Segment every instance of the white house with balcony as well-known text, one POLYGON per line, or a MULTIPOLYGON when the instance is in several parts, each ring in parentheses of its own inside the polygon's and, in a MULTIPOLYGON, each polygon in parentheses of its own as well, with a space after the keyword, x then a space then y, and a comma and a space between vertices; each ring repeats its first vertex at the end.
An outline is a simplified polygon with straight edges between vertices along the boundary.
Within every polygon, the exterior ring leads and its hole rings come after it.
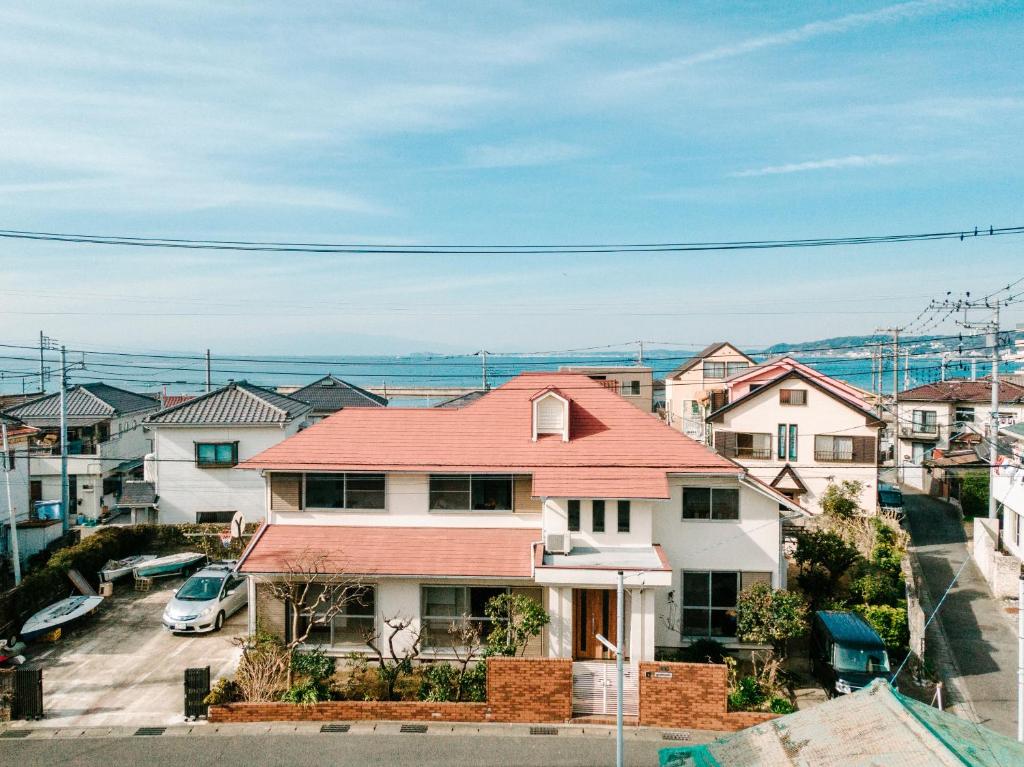
POLYGON ((707 442, 706 418, 712 412, 728 403, 727 379, 744 371, 756 364, 753 359, 728 342, 718 342, 708 346, 665 376, 665 392, 666 420, 672 427, 701 442, 707 442))
MULTIPOLYGON (((385 618, 404 617, 423 630, 423 659, 451 657, 449 625, 466 619, 486 632, 485 603, 494 594, 511 591, 532 595, 551 615, 551 624, 528 652, 597 665, 611 660, 596 634, 616 642, 616 573, 625 573, 624 642, 631 669, 641 660, 654 660, 659 648, 675 648, 709 636, 734 645, 738 592, 755 581, 784 586, 787 566, 781 552, 781 516, 803 512, 799 505, 754 477, 741 466, 663 424, 585 374, 527 372, 460 409, 345 409, 238 465, 266 477, 267 519, 241 560, 240 571, 250 575, 250 625, 286 632, 286 606, 273 600, 263 585, 267 579, 287 579, 302 558, 316 557, 326 572, 345 574, 362 583, 365 595, 345 613, 320 626, 313 616, 315 642, 336 653, 364 650, 363 633, 380 629, 385 618)), ((594 674, 604 667, 587 666, 581 673, 594 674)))
POLYGON ((152 414, 143 423, 153 436, 153 453, 145 486, 132 486, 129 500, 137 517, 165 524, 215 522, 228 524, 236 512, 242 512, 247 522, 259 522, 267 513, 264 478, 253 472, 235 470, 235 466, 296 434, 307 422, 314 405, 240 380, 152 414))
MULTIPOLYGON (((160 407, 156 398, 132 392, 103 383, 86 383, 69 388, 66 393, 67 421, 67 458, 69 481, 69 501, 72 520, 79 515, 88 520, 98 520, 104 512, 116 506, 122 483, 128 476, 141 475, 143 458, 151 449, 151 444, 141 425, 144 418, 160 407)), ((31 440, 30 492, 32 500, 61 500, 60 394, 55 392, 7 409, 7 413, 37 429, 31 440)))
POLYGON ((861 397, 859 390, 789 358, 783 358, 741 371, 727 381, 729 402, 711 413, 707 419, 715 448, 718 453, 742 464, 755 476, 812 511, 820 510, 820 500, 830 484, 839 484, 846 480, 860 482, 862 489, 858 503, 865 512, 874 513, 877 507, 878 435, 882 422, 861 397))
MULTIPOLYGON (((904 482, 920 489, 929 490, 931 483, 925 465, 937 448, 945 452, 956 442, 976 443, 990 434, 992 418, 991 395, 991 381, 986 379, 972 380, 953 379, 945 381, 926 384, 900 392, 897 399, 896 418, 897 441, 896 446, 896 464, 901 467, 901 477, 904 482)), ((998 415, 1000 426, 1010 426, 1024 421, 1024 386, 1003 380, 1000 384, 998 415)))

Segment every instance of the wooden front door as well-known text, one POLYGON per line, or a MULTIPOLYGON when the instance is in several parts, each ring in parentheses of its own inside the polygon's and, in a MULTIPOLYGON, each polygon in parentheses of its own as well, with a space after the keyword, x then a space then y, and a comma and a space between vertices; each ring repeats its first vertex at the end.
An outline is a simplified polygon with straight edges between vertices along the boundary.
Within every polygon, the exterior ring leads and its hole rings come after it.
POLYGON ((600 634, 614 644, 616 643, 616 594, 610 590, 588 589, 575 589, 573 593, 573 659, 613 659, 614 655, 597 640, 595 635, 600 634))

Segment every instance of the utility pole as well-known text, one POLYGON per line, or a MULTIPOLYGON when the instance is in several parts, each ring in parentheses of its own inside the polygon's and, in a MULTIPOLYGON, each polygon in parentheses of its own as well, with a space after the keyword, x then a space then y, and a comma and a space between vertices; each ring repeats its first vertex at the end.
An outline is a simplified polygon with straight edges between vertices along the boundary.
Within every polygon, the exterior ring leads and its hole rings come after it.
POLYGON ((638 344, 639 348, 637 364, 639 366, 643 366, 644 362, 644 340, 638 340, 638 344))
POLYGON ((1000 422, 999 407, 999 364, 1000 358, 999 349, 1000 327, 1000 303, 996 302, 993 315, 992 328, 992 357, 991 380, 991 423, 989 471, 989 518, 994 520, 997 516, 997 504, 995 496, 994 485, 998 455, 998 434, 1000 422))
POLYGON ((911 380, 910 377, 910 356, 909 350, 904 352, 904 382, 903 386, 904 390, 909 389, 911 380))
POLYGON ((7 426, 6 422, 0 422, 0 431, 2 431, 2 444, 4 456, 4 468, 7 502, 9 511, 10 525, 11 547, 15 585, 20 584, 21 576, 20 554, 16 521, 16 511, 12 501, 11 480, 10 474, 12 470, 11 459, 12 454, 9 448, 7 426))
POLYGON ((489 391, 488 373, 487 362, 487 356, 491 353, 485 350, 481 350, 475 353, 475 356, 480 356, 482 364, 482 386, 484 391, 489 391))
POLYGON ((60 375, 60 443, 61 465, 61 495, 62 517, 62 530, 65 535, 70 531, 70 524, 68 465, 67 416, 67 399, 66 395, 67 381, 66 348, 62 345, 60 351, 61 364, 60 375))
POLYGON ((42 331, 39 332, 39 370, 40 390, 40 394, 45 394, 45 378, 44 355, 44 343, 45 337, 42 331))
POLYGON ((211 356, 210 351, 208 348, 206 351, 206 375, 205 382, 206 392, 208 393, 212 390, 211 379, 211 356))

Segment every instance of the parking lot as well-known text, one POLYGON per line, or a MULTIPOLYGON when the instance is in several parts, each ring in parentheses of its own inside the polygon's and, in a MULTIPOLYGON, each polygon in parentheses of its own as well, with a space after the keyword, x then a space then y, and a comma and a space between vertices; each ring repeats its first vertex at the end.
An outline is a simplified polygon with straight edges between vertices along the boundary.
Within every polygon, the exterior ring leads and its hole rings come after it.
POLYGON ((113 597, 106 599, 94 617, 66 632, 62 638, 53 644, 36 642, 27 654, 29 666, 43 668, 45 726, 53 727, 137 725, 170 725, 183 720, 183 669, 210 665, 211 680, 232 672, 240 653, 231 640, 246 632, 246 609, 242 609, 226 622, 222 631, 206 635, 176 636, 163 629, 161 622, 163 609, 175 589, 183 583, 179 577, 154 582, 151 592, 136 593, 129 578, 118 581, 113 597))

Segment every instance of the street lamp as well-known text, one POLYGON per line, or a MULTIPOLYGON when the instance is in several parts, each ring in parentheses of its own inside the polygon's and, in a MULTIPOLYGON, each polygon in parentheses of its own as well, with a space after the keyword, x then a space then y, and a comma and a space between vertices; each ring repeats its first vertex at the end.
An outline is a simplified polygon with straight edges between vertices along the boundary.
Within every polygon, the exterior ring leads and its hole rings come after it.
POLYGON ((596 638, 610 651, 614 653, 616 658, 617 685, 616 706, 616 767, 623 767, 623 699, 624 677, 624 651, 623 644, 624 622, 624 574, 620 569, 617 573, 616 631, 616 641, 614 645, 601 634, 596 634, 596 638))

